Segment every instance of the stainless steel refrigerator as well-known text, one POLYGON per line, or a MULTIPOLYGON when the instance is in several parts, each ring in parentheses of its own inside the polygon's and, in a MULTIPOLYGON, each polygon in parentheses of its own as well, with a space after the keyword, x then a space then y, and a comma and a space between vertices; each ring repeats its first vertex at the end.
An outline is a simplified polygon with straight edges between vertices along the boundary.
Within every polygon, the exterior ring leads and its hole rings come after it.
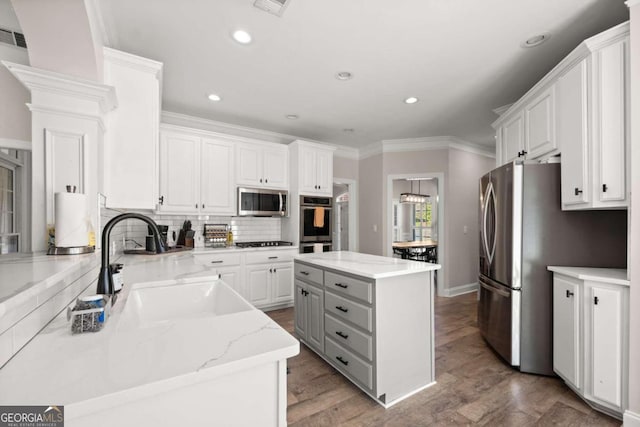
POLYGON ((626 268, 626 254, 627 218, 625 210, 611 211, 561 211, 560 164, 525 164, 513 162, 496 169, 482 177, 480 181, 480 255, 478 326, 487 343, 508 363, 524 372, 553 375, 552 320, 552 273, 546 270, 548 265, 583 266, 626 268))

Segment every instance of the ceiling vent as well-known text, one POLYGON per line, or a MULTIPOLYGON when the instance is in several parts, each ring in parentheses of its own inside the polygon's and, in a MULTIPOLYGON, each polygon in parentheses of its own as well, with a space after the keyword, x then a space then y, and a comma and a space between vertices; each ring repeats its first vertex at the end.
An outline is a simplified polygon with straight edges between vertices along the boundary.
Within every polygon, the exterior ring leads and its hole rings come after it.
POLYGON ((254 6, 258 8, 280 17, 283 13, 290 0, 255 0, 254 6))
POLYGON ((27 48, 26 42, 24 34, 4 29, 0 28, 0 42, 4 43, 23 48, 27 48))

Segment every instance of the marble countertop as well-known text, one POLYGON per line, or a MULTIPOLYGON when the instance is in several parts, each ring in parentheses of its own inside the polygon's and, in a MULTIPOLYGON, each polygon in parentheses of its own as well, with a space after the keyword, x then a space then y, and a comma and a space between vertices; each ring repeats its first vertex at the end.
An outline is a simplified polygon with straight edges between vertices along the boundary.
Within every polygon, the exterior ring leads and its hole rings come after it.
POLYGON ((626 286, 630 286, 630 282, 627 278, 627 269, 603 268, 577 267, 561 266, 549 266, 546 268, 550 271, 562 274, 582 280, 585 280, 615 284, 626 286))
POLYGON ((380 256, 344 251, 339 252, 332 252, 301 254, 294 256, 296 260, 302 261, 310 264, 333 269, 360 276, 376 279, 436 270, 441 268, 440 264, 435 264, 389 257, 380 256))
MULTIPOLYGON (((159 323, 138 325, 132 328, 128 322, 121 322, 129 293, 140 285, 177 283, 183 284, 217 280, 215 269, 195 262, 191 253, 178 253, 154 257, 126 256, 117 259, 125 264, 124 273, 125 287, 114 307, 110 318, 101 332, 72 335, 64 312, 58 316, 0 370, 0 404, 45 404, 49 402, 66 405, 77 413, 89 412, 108 408, 132 398, 151 396, 162 391, 213 378, 260 364, 291 357, 299 352, 299 342, 262 312, 256 309, 218 316, 169 320, 159 323)), ((95 280, 87 291, 87 295, 94 292, 95 280)))

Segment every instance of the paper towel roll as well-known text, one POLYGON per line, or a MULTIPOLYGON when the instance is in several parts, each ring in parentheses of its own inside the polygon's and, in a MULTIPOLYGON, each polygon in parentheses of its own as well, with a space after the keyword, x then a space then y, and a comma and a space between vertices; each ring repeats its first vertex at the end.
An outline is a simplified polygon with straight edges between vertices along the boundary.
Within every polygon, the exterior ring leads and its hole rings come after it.
POLYGON ((86 202, 86 195, 77 193, 55 193, 55 243, 56 247, 79 247, 88 245, 87 213, 86 202))
POLYGON ((316 253, 322 253, 323 251, 323 243, 314 243, 313 246, 313 252, 316 253))

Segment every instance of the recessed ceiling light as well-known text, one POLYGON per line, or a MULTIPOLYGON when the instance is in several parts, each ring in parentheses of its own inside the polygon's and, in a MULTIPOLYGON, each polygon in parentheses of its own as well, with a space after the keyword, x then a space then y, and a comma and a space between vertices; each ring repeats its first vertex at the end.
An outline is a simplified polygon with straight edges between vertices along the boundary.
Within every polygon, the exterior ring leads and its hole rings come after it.
POLYGON ((233 39, 239 43, 244 44, 249 44, 252 40, 252 39, 251 35, 247 32, 243 30, 237 30, 232 33, 232 35, 233 39))
POLYGON ((544 34, 535 35, 530 37, 524 41, 521 45, 521 47, 525 48, 529 48, 539 46, 550 38, 550 34, 548 33, 542 33, 544 34))
POLYGON ((291 120, 295 120, 299 118, 299 116, 294 114, 290 114, 285 116, 286 118, 291 120))
POLYGON ((344 127, 343 132, 350 133, 352 133, 356 130, 353 128, 345 128, 344 127))
POLYGON ((222 99, 221 96, 212 93, 208 95, 208 99, 212 101, 220 101, 222 99))
POLYGON ((342 71, 344 72, 339 72, 336 74, 336 78, 339 80, 349 80, 353 78, 353 74, 352 73, 347 71, 342 71))
POLYGON ((404 100, 404 102, 407 104, 413 104, 418 102, 418 98, 416 97, 409 97, 404 100))

